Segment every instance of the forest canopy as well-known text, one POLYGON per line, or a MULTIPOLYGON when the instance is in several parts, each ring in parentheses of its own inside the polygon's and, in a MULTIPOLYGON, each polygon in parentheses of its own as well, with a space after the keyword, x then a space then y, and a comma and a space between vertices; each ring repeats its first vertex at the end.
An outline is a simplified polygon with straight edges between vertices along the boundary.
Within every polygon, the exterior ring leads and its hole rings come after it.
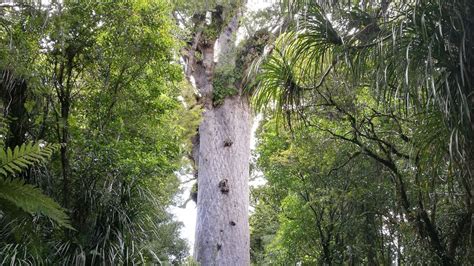
POLYGON ((179 98, 183 89, 181 69, 175 55, 180 44, 172 33, 177 28, 170 15, 171 9, 165 1, 62 1, 44 5, 27 2, 16 2, 1 5, 1 43, 0 56, 2 128, 1 138, 2 182, 0 189, 0 256, 2 263, 53 264, 130 264, 150 262, 163 262, 178 263, 188 256, 188 246, 179 233, 181 225, 173 219, 168 209, 178 191, 179 181, 175 173, 181 169, 193 123, 184 120, 192 121, 198 115, 186 109, 179 98))
POLYGON ((268 56, 260 60, 253 92, 255 105, 267 114, 260 130, 256 163, 269 183, 253 191, 256 213, 252 217, 253 261, 257 264, 278 264, 285 262, 312 264, 415 264, 420 263, 449 265, 470 264, 473 260, 473 173, 474 139, 473 40, 472 1, 289 1, 282 6, 290 16, 290 26, 279 37, 268 56))
POLYGON ((302 1, 215 0, 61 1, 10 1, 0 4, 0 217, 0 265, 412 265, 472 265, 474 261, 474 21, 472 0, 330 0, 302 1), (194 247, 182 235, 183 221, 178 221, 171 208, 179 206, 197 213, 194 247), (254 132, 257 145, 250 144, 254 132))

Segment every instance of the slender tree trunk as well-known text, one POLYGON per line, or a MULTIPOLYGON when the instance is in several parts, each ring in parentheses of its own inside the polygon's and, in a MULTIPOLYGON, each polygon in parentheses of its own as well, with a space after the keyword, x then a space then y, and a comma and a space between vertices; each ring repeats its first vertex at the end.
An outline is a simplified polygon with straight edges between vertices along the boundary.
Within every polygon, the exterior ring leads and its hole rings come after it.
POLYGON ((27 114, 25 106, 26 100, 27 85, 26 81, 21 78, 16 77, 15 74, 8 70, 0 71, 2 80, 0 83, 0 87, 2 94, 1 96, 3 101, 3 115, 11 120, 8 123, 10 133, 8 135, 6 139, 6 147, 13 149, 17 146, 21 145, 26 141, 27 118, 27 114))
POLYGON ((62 132, 60 141, 61 141, 60 155, 61 157, 61 165, 63 192, 63 204, 65 208, 69 208, 69 202, 70 192, 69 188, 70 184, 69 177, 69 162, 68 151, 69 129, 69 125, 68 121, 69 115, 69 98, 65 102, 61 103, 61 113, 63 121, 61 132, 62 132))

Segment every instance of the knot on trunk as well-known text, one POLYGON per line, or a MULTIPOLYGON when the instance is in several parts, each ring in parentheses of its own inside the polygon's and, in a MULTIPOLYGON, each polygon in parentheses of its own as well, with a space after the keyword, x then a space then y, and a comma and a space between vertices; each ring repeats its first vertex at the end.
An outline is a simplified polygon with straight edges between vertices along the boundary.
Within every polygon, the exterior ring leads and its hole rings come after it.
POLYGON ((222 179, 219 183, 219 185, 218 186, 222 194, 226 194, 228 193, 230 189, 229 188, 228 180, 226 179, 222 179))
POLYGON ((233 142, 232 140, 228 138, 229 139, 224 140, 224 147, 228 147, 232 146, 233 142))

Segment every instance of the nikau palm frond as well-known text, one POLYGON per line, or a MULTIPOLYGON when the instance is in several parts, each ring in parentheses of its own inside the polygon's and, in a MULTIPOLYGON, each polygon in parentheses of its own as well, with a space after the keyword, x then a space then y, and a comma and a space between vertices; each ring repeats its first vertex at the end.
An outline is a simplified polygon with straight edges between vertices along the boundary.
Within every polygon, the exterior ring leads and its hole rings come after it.
POLYGON ((257 86, 254 92, 254 105, 263 109, 270 101, 274 100, 276 105, 276 110, 286 110, 299 105, 303 92, 303 88, 298 85, 296 75, 284 54, 279 49, 275 49, 274 53, 265 64, 261 66, 262 73, 257 78, 257 86))
POLYGON ((339 33, 335 28, 332 21, 325 14, 321 7, 317 5, 309 8, 309 10, 303 14, 299 28, 294 32, 284 34, 280 37, 272 54, 271 54, 260 63, 253 93, 254 97, 254 104, 259 111, 270 103, 274 103, 276 111, 294 112, 304 105, 303 97, 306 90, 317 89, 323 84, 324 80, 330 73, 344 50, 343 40, 339 33))

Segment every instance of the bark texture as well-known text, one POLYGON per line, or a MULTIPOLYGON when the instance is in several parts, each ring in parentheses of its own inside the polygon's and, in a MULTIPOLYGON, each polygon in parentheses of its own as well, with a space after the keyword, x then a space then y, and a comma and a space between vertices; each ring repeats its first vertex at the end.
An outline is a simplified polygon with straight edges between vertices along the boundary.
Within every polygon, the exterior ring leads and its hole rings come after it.
POLYGON ((212 27, 216 28, 216 24, 206 25, 204 21, 198 22, 200 30, 195 33, 193 40, 185 50, 186 76, 195 86, 199 94, 199 102, 203 108, 203 117, 197 134, 193 141, 194 148, 193 157, 198 177, 197 218, 194 256, 201 265, 250 265, 248 212, 249 198, 248 180, 249 174, 251 116, 248 99, 242 92, 239 81, 233 84, 238 94, 226 97, 222 103, 217 104, 213 102, 213 80, 216 67, 221 63, 215 62, 215 58, 226 58, 225 63, 235 67, 235 58, 230 60, 227 55, 231 54, 235 45, 235 36, 238 28, 239 12, 235 12, 230 19, 223 18, 223 8, 217 8, 212 14, 212 23, 227 22, 219 27, 219 36, 213 38, 206 33, 206 27, 212 27))
POLYGON ((248 185, 250 146, 250 115, 248 101, 238 96, 230 98, 226 99, 222 105, 205 111, 202 123, 199 128, 200 136, 198 187, 198 207, 196 231, 195 254, 197 261, 204 265, 250 265, 249 242, 248 207, 249 190, 248 185))

